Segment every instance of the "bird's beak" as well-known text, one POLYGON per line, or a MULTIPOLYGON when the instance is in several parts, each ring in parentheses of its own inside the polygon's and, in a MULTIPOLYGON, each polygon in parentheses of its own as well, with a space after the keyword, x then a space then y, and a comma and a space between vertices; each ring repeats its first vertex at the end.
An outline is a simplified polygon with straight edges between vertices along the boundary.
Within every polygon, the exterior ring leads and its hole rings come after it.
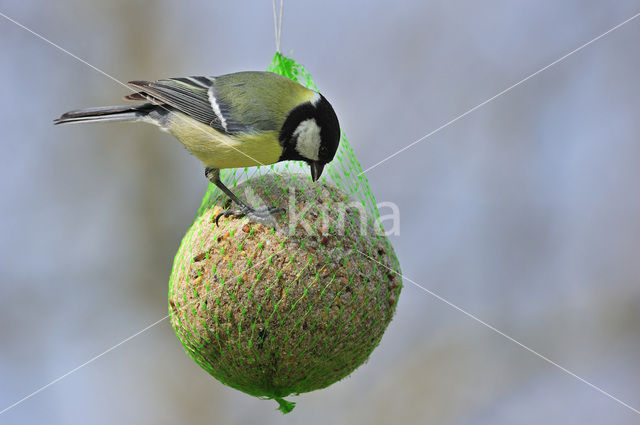
POLYGON ((317 181, 320 177, 323 171, 324 165, 323 163, 316 161, 310 163, 312 181, 317 181))

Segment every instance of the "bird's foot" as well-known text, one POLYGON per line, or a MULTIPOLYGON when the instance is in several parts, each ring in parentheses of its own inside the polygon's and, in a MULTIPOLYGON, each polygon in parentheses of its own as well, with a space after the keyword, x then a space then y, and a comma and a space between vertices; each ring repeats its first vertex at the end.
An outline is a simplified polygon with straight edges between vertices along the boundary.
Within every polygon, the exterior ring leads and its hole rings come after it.
POLYGON ((285 212, 284 208, 274 207, 267 207, 269 208, 253 209, 248 208, 232 209, 227 209, 217 214, 214 218, 216 225, 219 225, 218 220, 219 222, 220 217, 227 217, 232 216, 240 218, 243 217, 247 217, 250 221, 273 227, 277 226, 273 215, 277 214, 281 214, 285 212))

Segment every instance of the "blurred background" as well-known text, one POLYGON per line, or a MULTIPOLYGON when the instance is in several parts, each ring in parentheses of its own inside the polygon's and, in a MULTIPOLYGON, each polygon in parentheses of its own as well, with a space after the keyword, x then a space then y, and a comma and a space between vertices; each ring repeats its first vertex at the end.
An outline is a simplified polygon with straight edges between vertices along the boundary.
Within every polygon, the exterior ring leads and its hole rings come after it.
MULTIPOLYGON (((628 24, 445 129, 366 173, 377 200, 397 203, 401 212, 400 235, 392 238, 405 275, 636 408, 640 408, 640 88, 640 18, 628 24)), ((53 127, 52 120, 69 109, 120 103, 126 89, 5 19, 0 19, 1 138, 0 160, 0 411, 8 406, 167 315, 167 281, 174 254, 207 186, 200 163, 172 138, 150 126, 124 124, 53 127)), ((291 398, 299 404, 287 417, 274 410, 275 402, 256 399, 219 384, 186 356, 167 319, 0 416, 0 424, 330 423, 335 424, 638 424, 640 416, 405 281, 395 317, 371 359, 350 377, 326 389, 291 398)), ((281 50, 306 66, 332 105, 365 169, 640 11, 640 1, 564 0, 323 1, 285 3, 281 50)), ((266 69, 275 50, 271 2, 58 0, 48 1, 0 1, 0 11, 121 81, 266 69)))

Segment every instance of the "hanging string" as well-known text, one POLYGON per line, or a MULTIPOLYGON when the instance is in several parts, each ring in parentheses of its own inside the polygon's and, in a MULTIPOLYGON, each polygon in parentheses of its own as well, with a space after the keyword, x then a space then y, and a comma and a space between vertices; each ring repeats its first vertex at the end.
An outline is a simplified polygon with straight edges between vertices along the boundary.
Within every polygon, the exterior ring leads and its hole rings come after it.
POLYGON ((283 6, 284 0, 280 0, 279 14, 277 11, 276 4, 276 0, 272 0, 273 9, 273 13, 274 25, 275 35, 276 51, 280 53, 280 44, 282 28, 283 6))

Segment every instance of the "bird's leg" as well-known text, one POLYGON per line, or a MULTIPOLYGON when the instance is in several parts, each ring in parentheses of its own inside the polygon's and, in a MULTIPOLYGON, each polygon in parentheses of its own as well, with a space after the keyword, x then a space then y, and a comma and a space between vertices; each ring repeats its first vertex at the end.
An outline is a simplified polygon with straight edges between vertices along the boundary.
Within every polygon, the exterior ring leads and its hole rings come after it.
POLYGON ((275 222, 272 215, 278 213, 283 213, 285 209, 276 207, 271 207, 259 209, 254 209, 238 198, 220 179, 218 169, 210 168, 205 168, 205 176, 222 191, 234 202, 241 208, 237 209, 228 209, 223 211, 216 215, 214 219, 217 225, 220 217, 234 216, 239 217, 247 217, 252 221, 275 227, 275 222))

